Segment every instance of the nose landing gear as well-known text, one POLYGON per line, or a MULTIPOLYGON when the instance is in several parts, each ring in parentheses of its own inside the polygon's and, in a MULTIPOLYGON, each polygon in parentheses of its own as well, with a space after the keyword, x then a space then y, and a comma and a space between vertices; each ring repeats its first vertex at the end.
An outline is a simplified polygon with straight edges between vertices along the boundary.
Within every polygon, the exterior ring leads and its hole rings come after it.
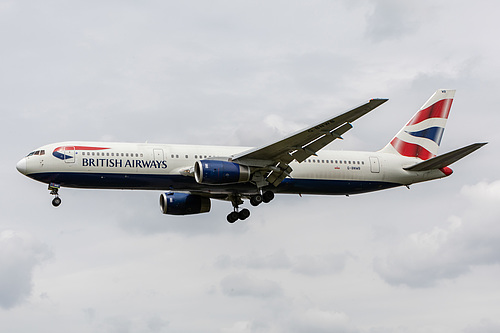
POLYGON ((51 191, 50 194, 55 196, 53 200, 52 199, 52 204, 54 207, 58 207, 61 203, 63 201, 59 198, 58 191, 60 187, 60 184, 50 183, 48 187, 49 190, 51 191))

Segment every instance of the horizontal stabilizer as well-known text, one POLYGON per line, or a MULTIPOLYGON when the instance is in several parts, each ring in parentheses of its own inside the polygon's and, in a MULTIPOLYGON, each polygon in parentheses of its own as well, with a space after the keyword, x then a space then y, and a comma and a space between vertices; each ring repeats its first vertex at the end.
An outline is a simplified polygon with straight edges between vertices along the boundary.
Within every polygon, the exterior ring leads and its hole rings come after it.
POLYGON ((447 153, 439 156, 434 157, 412 166, 404 168, 405 170, 412 171, 426 171, 430 170, 439 169, 446 167, 468 155, 478 149, 487 144, 488 143, 476 143, 447 153))

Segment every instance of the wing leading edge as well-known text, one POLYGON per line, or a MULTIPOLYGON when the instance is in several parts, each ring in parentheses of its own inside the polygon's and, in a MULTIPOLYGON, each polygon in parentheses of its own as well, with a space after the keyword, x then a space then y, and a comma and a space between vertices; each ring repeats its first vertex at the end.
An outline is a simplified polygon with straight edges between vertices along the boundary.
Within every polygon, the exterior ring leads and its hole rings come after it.
POLYGON ((243 164, 256 165, 262 164, 258 161, 291 163, 294 160, 301 162, 311 156, 334 140, 339 138, 352 127, 351 123, 387 101, 389 99, 372 99, 366 103, 332 118, 326 120, 295 133, 281 140, 266 146, 249 150, 234 156, 233 161, 243 164))

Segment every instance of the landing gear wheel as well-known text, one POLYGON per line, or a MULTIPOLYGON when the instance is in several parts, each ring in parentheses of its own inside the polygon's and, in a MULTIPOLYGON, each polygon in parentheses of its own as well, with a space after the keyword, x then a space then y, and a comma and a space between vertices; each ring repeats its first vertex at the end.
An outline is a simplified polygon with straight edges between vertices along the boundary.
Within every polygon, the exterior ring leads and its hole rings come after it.
POLYGON ((252 206, 257 206, 261 204, 263 200, 262 196, 259 194, 258 194, 251 197, 250 198, 250 202, 252 206))
POLYGON ((60 198, 59 197, 55 197, 52 201, 52 204, 54 207, 58 207, 61 203, 62 202, 60 198))
POLYGON ((238 216, 240 220, 244 220, 248 218, 250 216, 250 212, 249 210, 245 208, 246 209, 242 209, 238 214, 238 216))
POLYGON ((227 220, 229 223, 233 223, 237 221, 239 218, 239 213, 235 211, 231 212, 231 213, 227 215, 227 220))
POLYGON ((274 193, 271 191, 267 191, 263 193, 262 198, 262 199, 264 203, 268 203, 274 199, 274 193))

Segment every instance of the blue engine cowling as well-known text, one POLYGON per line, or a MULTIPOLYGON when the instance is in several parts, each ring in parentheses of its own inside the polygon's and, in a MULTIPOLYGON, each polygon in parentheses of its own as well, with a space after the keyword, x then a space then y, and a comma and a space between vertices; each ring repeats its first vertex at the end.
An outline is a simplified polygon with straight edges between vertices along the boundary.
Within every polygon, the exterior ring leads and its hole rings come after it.
POLYGON ((247 182, 250 180, 251 172, 250 167, 231 162, 214 160, 202 160, 195 163, 195 178, 198 183, 203 184, 227 184, 247 182))
POLYGON ((160 195, 160 207, 163 213, 163 214, 178 215, 186 215, 202 213, 209 212, 211 207, 211 203, 210 199, 202 196, 185 193, 180 193, 168 192, 160 195))

